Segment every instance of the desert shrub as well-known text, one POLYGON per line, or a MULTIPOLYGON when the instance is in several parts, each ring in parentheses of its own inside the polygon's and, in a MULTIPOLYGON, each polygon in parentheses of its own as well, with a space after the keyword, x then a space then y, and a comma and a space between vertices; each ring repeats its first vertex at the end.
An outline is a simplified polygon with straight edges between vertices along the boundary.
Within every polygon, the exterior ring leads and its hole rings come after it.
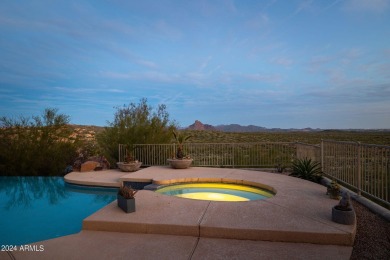
POLYGON ((322 177, 322 172, 320 163, 307 158, 303 158, 305 159, 296 159, 292 164, 292 171, 290 175, 291 176, 292 176, 319 183, 322 177))
POLYGON ((105 128, 102 132, 97 135, 97 139, 100 147, 103 153, 113 166, 115 162, 118 158, 118 144, 125 144, 131 153, 134 148, 134 144, 157 144, 170 143, 172 138, 172 131, 176 129, 175 123, 169 119, 169 114, 166 110, 166 105, 159 105, 156 110, 151 106, 147 104, 147 99, 144 98, 140 100, 139 104, 131 103, 122 107, 117 107, 114 115, 114 119, 112 122, 108 122, 109 126, 105 128))
POLYGON ((58 109, 47 108, 41 116, 34 116, 31 118, 22 117, 15 119, 4 117, 0 117, 0 175, 17 175, 21 176, 38 175, 44 176, 55 175, 60 175, 69 163, 70 165, 76 154, 76 145, 69 141, 70 129, 66 126, 69 122, 69 117, 63 114, 58 114, 58 109))

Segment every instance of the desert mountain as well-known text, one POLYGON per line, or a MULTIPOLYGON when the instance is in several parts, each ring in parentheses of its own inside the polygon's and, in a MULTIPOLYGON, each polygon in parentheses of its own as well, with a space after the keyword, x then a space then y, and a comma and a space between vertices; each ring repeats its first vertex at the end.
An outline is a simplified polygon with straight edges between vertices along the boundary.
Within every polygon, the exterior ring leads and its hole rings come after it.
POLYGON ((198 120, 196 120, 193 124, 183 129, 194 130, 198 130, 200 131, 205 130, 212 131, 233 132, 277 132, 298 131, 302 131, 306 132, 315 131, 321 131, 321 129, 314 129, 310 128, 298 129, 293 128, 289 129, 273 128, 267 128, 265 127, 252 125, 244 126, 238 124, 220 125, 215 126, 208 124, 204 124, 198 120))
POLYGON ((220 125, 215 126, 207 124, 204 124, 198 120, 196 120, 193 124, 189 125, 186 129, 191 130, 201 130, 199 131, 205 130, 212 131, 233 132, 254 132, 267 131, 268 129, 264 127, 257 126, 251 125, 246 126, 242 126, 238 124, 220 125))
POLYGON ((217 130, 225 132, 260 132, 267 131, 268 129, 264 127, 252 125, 244 126, 242 126, 238 124, 230 124, 228 125, 219 125, 215 127, 217 130))
POLYGON ((208 124, 204 124, 201 122, 197 120, 193 124, 187 127, 186 129, 191 130, 212 130, 210 131, 218 130, 213 126, 208 124))

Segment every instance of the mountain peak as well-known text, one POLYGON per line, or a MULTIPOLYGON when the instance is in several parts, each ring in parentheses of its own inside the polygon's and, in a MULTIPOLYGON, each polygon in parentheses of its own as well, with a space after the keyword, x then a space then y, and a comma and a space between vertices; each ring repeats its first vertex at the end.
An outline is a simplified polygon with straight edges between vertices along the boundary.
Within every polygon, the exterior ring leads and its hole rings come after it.
POLYGON ((188 128, 186 129, 193 130, 217 130, 212 125, 204 124, 200 121, 199 120, 195 120, 195 121, 192 125, 188 126, 188 128))

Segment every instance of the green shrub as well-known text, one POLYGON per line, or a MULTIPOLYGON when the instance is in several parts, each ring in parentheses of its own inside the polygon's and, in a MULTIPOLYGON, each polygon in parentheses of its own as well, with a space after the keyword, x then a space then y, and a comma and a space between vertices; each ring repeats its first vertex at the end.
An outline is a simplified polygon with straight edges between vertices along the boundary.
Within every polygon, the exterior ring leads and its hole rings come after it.
POLYGON ((135 148, 133 144, 157 144, 170 143, 172 138, 172 131, 176 129, 174 122, 170 121, 168 111, 167 113, 165 105, 159 105, 157 109, 155 110, 147 104, 147 99, 141 99, 139 104, 130 103, 129 105, 121 107, 117 107, 113 122, 109 122, 109 126, 104 129, 101 133, 97 135, 97 141, 106 158, 110 161, 111 165, 115 165, 115 162, 118 158, 118 144, 125 144, 130 151, 135 148))
POLYGON ((289 175, 292 176, 319 183, 322 177, 322 172, 320 163, 307 158, 303 158, 305 159, 296 159, 292 164, 292 173, 289 175))
POLYGON ((12 175, 25 176, 38 175, 42 176, 57 175, 61 175, 67 165, 71 164, 76 155, 76 145, 68 140, 71 131, 67 126, 70 117, 57 113, 58 109, 45 109, 43 116, 35 116, 31 118, 21 117, 17 120, 5 117, 0 117, 0 175, 12 175))

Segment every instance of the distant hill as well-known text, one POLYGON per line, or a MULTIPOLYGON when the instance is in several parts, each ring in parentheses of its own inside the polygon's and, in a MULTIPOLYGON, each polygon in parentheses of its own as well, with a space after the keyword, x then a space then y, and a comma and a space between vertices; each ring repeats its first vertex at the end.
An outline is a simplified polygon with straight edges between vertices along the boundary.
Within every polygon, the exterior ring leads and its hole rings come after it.
MULTIPOLYGON (((244 126, 237 124, 222 125, 218 125, 214 126, 209 124, 203 124, 201 121, 197 120, 194 123, 187 127, 182 128, 182 129, 202 131, 213 131, 231 133, 256 133, 263 132, 267 133, 278 132, 326 132, 328 131, 333 132, 337 131, 342 132, 350 131, 348 132, 390 132, 390 129, 330 129, 308 128, 297 129, 295 128, 284 129, 280 128, 267 128, 265 127, 252 125, 244 126)), ((104 127, 99 126, 75 125, 69 125, 74 131, 73 137, 77 136, 82 139, 86 140, 90 139, 95 140, 95 135, 103 131, 104 127)))
POLYGON ((215 127, 217 130, 225 132, 261 132, 268 131, 268 129, 264 127, 252 125, 244 126, 242 126, 238 124, 230 124, 228 125, 219 125, 215 127))
POLYGON ((252 125, 244 126, 238 124, 220 125, 215 126, 208 124, 204 124, 198 120, 197 119, 194 123, 183 129, 192 130, 197 130, 201 131, 205 130, 212 131, 233 132, 277 132, 298 131, 308 132, 313 131, 322 131, 322 129, 314 129, 310 128, 298 129, 290 128, 292 129, 271 128, 267 128, 265 127, 252 125))
POLYGON ((213 131, 218 130, 213 126, 208 124, 204 124, 201 122, 197 120, 193 124, 187 127, 186 129, 191 130, 209 130, 213 131))

